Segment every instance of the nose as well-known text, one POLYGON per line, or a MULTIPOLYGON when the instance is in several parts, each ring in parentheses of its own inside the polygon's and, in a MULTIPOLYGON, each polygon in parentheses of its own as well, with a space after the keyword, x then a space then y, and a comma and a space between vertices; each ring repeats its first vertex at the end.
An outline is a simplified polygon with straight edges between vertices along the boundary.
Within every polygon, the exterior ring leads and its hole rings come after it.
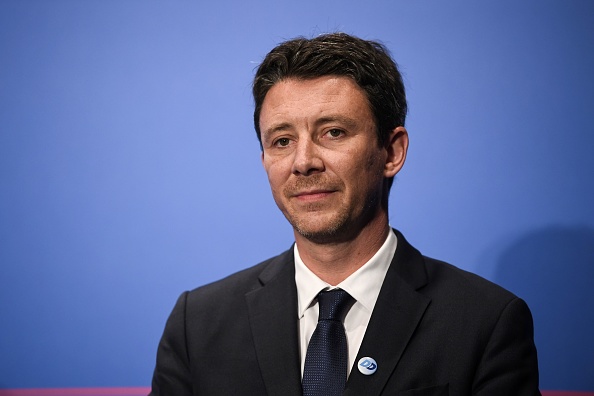
POLYGON ((305 175, 305 176, 321 172, 324 170, 324 164, 319 149, 311 139, 301 139, 296 143, 296 147, 294 154, 292 172, 296 175, 305 175))

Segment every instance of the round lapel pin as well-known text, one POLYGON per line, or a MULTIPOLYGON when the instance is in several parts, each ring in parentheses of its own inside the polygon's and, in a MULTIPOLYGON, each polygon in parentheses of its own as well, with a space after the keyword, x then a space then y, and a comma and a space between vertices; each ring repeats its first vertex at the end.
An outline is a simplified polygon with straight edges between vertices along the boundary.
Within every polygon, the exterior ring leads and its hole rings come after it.
POLYGON ((376 361, 372 358, 368 357, 364 357, 359 360, 357 365, 358 369, 362 374, 367 375, 371 375, 375 373, 377 369, 377 365, 376 361))

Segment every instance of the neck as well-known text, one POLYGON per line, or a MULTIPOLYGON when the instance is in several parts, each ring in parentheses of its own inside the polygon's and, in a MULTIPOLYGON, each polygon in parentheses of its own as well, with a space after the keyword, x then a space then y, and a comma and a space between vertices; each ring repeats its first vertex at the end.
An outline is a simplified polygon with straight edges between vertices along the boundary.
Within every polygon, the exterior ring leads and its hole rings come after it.
POLYGON ((337 285, 364 265, 378 251, 385 241, 390 230, 387 217, 364 227, 353 239, 346 241, 319 243, 314 242, 295 232, 296 243, 302 260, 307 267, 322 280, 333 286, 337 285))

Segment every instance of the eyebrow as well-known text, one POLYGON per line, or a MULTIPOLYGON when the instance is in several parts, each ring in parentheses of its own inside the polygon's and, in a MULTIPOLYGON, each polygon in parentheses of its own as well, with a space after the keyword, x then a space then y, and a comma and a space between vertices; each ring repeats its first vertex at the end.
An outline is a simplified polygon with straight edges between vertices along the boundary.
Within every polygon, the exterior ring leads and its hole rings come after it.
POLYGON ((348 128, 351 129, 355 128, 357 126, 357 122, 354 119, 340 115, 332 115, 328 116, 322 117, 316 120, 315 125, 317 126, 328 123, 337 122, 338 122, 344 125, 348 128))
POLYGON ((282 122, 282 123, 277 124, 270 127, 263 131, 262 130, 262 135, 270 135, 276 132, 286 130, 291 128, 291 123, 286 122, 282 122))
MULTIPOLYGON (((314 122, 314 126, 318 127, 318 126, 329 123, 336 122, 343 124, 346 128, 350 129, 354 129, 357 125, 357 123, 354 119, 340 115, 331 115, 329 116, 325 116, 318 119, 314 122)), ((274 125, 267 129, 262 132, 262 136, 269 136, 277 132, 293 128, 291 122, 281 122, 281 123, 274 125)))

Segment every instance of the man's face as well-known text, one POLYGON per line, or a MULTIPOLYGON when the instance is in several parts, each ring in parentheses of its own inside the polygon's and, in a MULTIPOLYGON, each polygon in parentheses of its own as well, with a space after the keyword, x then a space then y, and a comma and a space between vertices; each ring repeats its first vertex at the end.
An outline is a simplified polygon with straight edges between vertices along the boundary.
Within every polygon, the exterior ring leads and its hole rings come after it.
POLYGON ((381 203, 387 188, 385 177, 393 176, 392 169, 387 170, 386 163, 391 151, 378 145, 374 118, 364 92, 348 77, 326 76, 308 80, 287 79, 274 85, 264 99, 260 116, 263 150, 262 159, 276 203, 297 233, 315 242, 345 241, 357 235, 360 230, 387 210, 381 203))

